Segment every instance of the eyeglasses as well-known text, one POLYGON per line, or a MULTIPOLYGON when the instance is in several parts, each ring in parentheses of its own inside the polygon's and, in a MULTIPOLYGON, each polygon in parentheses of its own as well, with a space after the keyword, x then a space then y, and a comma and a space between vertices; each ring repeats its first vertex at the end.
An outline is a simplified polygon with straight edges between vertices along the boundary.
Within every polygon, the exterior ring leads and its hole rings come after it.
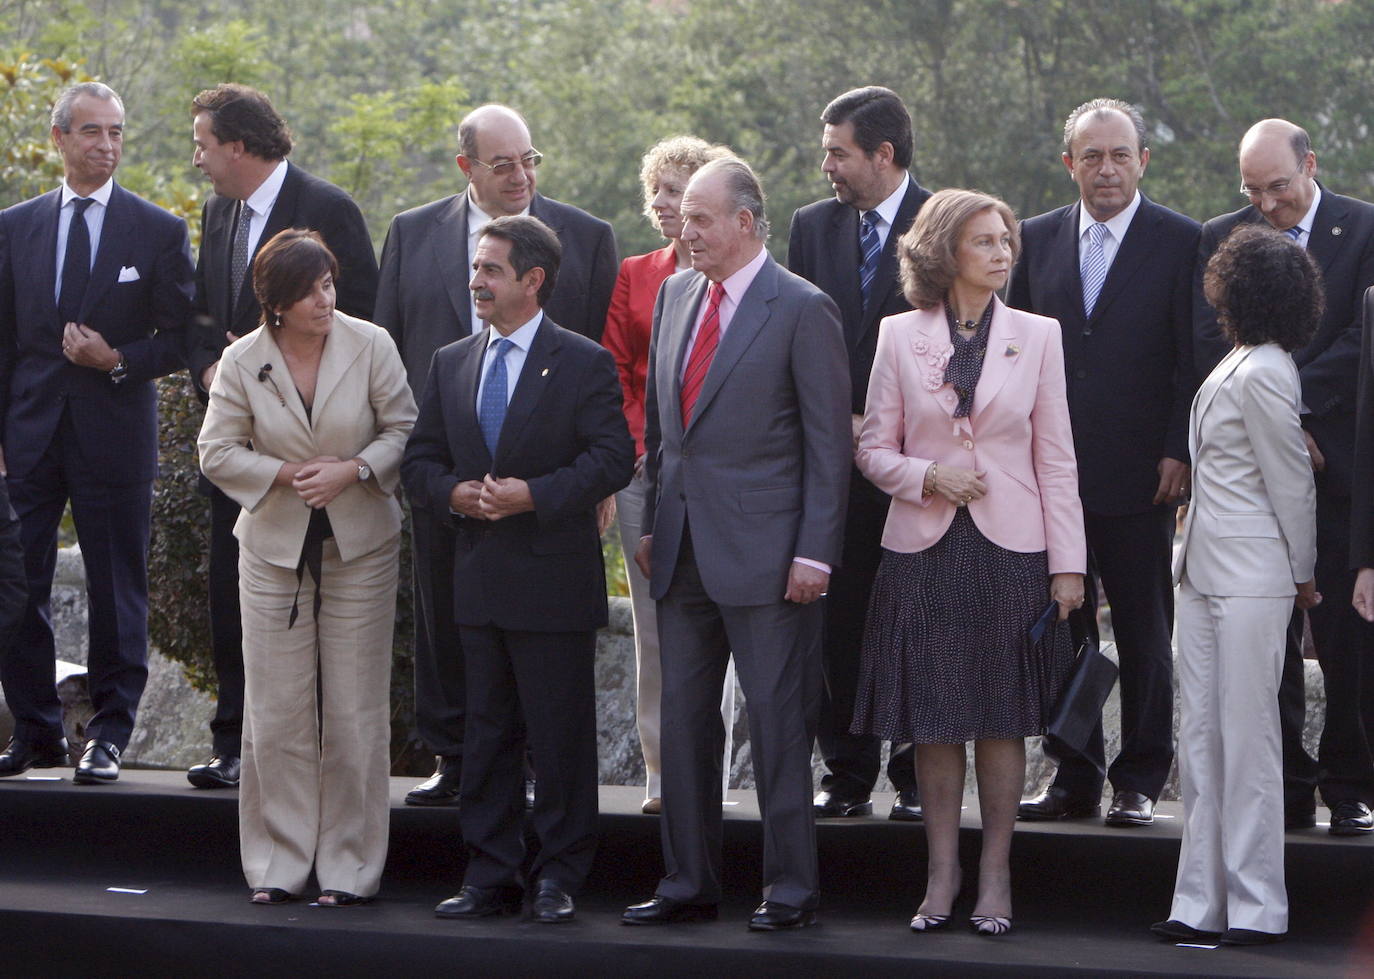
POLYGON ((1277 197, 1287 191, 1296 177, 1303 171, 1306 161, 1304 160, 1289 178, 1277 181, 1264 188, 1252 188, 1242 184, 1238 191, 1241 195, 1252 201, 1267 195, 1271 197, 1277 197))
POLYGON ((507 176, 512 173, 517 166, 527 169, 537 168, 542 163, 543 155, 536 150, 533 150, 517 160, 500 162, 495 164, 489 164, 473 157, 470 161, 488 169, 493 176, 502 177, 507 176))

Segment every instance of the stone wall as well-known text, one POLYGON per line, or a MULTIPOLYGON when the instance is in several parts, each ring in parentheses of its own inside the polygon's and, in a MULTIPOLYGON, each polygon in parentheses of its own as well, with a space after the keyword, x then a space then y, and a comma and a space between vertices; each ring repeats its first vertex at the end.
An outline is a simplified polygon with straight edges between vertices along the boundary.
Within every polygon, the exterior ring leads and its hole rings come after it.
MULTIPOLYGON (((149 662, 149 681, 125 760, 137 767, 183 769, 204 759, 210 746, 209 722, 214 710, 214 699, 191 688, 178 666, 152 650, 149 662)), ((603 784, 643 785, 644 770, 635 721, 635 668, 632 622, 629 599, 611 598, 609 626, 599 636, 596 669, 599 729, 600 778, 603 784)), ((90 715, 84 667, 86 656, 86 608, 83 571, 78 548, 60 550, 53 594, 53 618, 59 655, 59 690, 64 703, 69 738, 77 745, 84 739, 84 726, 90 715)), ((731 788, 750 789, 753 785, 745 700, 737 689, 731 788)), ((1308 710, 1305 737, 1309 750, 1314 753, 1324 714, 1324 699, 1319 668, 1313 660, 1307 661, 1308 710)), ((1027 743, 1027 792, 1034 791, 1050 777, 1054 767, 1040 753, 1038 738, 1027 743)), ((1104 718, 1109 760, 1119 748, 1120 713, 1118 688, 1109 699, 1104 718)), ((8 738, 13 723, 0 700, 0 737, 8 738)), ((1165 799, 1178 799, 1176 768, 1164 792, 1165 799)), ((814 762, 817 785, 824 768, 818 757, 814 762)), ((976 791, 970 750, 969 790, 976 791)), ((885 774, 880 778, 879 791, 890 791, 885 774)), ((1104 618, 1104 636, 1110 636, 1110 618, 1104 618)), ((1105 649, 1114 656, 1113 645, 1105 649)))

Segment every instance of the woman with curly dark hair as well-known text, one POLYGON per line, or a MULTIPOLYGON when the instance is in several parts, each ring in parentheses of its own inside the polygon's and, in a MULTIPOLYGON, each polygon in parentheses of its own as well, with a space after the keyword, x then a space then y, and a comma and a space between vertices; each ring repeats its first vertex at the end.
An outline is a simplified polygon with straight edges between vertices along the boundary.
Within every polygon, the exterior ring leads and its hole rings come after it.
POLYGON ((1286 629, 1294 607, 1306 610, 1322 601, 1312 577, 1316 558, 1315 493, 1312 469, 1299 418, 1302 389, 1290 352, 1308 342, 1324 308, 1320 272, 1305 251, 1282 233, 1251 224, 1233 232, 1209 260, 1204 279, 1205 294, 1233 348, 1197 390, 1189 423, 1194 489, 1173 571, 1177 585, 1178 685, 1181 703, 1178 755, 1184 802, 1184 830, 1170 918, 1151 927, 1158 936, 1172 941, 1207 940, 1243 946, 1278 941, 1287 933, 1288 907, 1284 877, 1284 821, 1281 743, 1277 697, 1284 656, 1286 629))

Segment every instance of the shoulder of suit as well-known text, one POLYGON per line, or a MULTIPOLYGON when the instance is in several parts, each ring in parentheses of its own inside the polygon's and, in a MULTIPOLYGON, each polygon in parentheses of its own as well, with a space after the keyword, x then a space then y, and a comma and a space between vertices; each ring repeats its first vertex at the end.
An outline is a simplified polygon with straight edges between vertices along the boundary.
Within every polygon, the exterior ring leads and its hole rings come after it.
POLYGON ((365 338, 371 341, 377 341, 384 337, 388 340, 392 339, 386 330, 372 322, 353 316, 336 309, 334 329, 342 329, 365 338))
MULTIPOLYGON (((622 270, 628 275, 636 275, 646 270, 653 269, 665 262, 664 249, 656 249, 656 250, 637 255, 625 257, 622 261, 622 270)), ((675 267, 675 258, 670 255, 672 259, 675 267)))
POLYGON ((325 179, 317 176, 290 162, 288 173, 288 181, 294 175, 304 196, 303 203, 309 203, 311 198, 317 201, 327 201, 332 204, 346 202, 350 205, 357 206, 350 195, 340 187, 325 179))
POLYGON ((1152 214, 1159 220, 1163 222, 1167 229, 1175 233, 1186 235, 1196 235, 1201 227, 1200 223, 1194 219, 1171 209, 1151 199, 1142 197, 1141 212, 1152 214))
POLYGON ((567 329, 559 325, 546 314, 540 330, 551 330, 559 345, 560 350, 563 355, 572 354, 583 357, 594 357, 604 353, 609 357, 609 352, 598 343, 582 335, 567 329))
POLYGON ((21 219, 27 216, 29 212, 41 208, 55 199, 60 202, 60 190, 56 189, 24 201, 16 203, 0 211, 0 214, 13 219, 21 219))
POLYGON ((1219 241, 1232 231, 1236 226, 1244 221, 1255 221, 1259 219, 1258 213, 1252 205, 1248 205, 1237 210, 1213 217, 1203 224, 1203 234, 1210 239, 1219 241))
POLYGON ((553 217, 565 228, 578 226, 587 231, 610 231, 611 227, 609 223, 573 205, 567 204, 542 195, 537 195, 538 205, 537 210, 543 211, 546 216, 553 217))
POLYGON ((1056 232, 1063 220, 1071 216, 1071 212, 1075 211, 1078 207, 1078 201, 1025 219, 1021 223, 1022 237, 1056 232))
POLYGON ((1004 305, 1003 309, 1009 314, 1012 321, 1016 326, 1032 333, 1047 333, 1060 331, 1060 323, 1054 318, 1004 305))
POLYGON ((168 210, 124 188, 116 182, 110 205, 115 204, 116 198, 120 198, 138 214, 143 218, 152 222, 167 227, 185 227, 184 219, 168 210))
POLYGON ((421 224, 432 221, 450 207, 456 199, 463 195, 459 193, 405 210, 395 215, 392 220, 393 225, 421 224))
POLYGON ((839 208, 848 208, 849 206, 830 196, 800 207, 794 212, 793 221, 801 225, 808 225, 814 222, 827 222, 832 219, 839 208))

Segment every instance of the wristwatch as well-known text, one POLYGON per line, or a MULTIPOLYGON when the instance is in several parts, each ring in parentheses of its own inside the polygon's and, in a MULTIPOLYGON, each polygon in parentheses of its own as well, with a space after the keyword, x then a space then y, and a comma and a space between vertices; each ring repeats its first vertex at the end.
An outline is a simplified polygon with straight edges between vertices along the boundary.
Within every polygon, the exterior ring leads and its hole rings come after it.
POLYGON ((107 373, 113 384, 120 384, 127 378, 127 366, 125 358, 121 351, 119 354, 119 363, 107 373))
POLYGON ((372 477, 372 471, 369 465, 362 463, 357 466, 358 479, 361 483, 372 477))

